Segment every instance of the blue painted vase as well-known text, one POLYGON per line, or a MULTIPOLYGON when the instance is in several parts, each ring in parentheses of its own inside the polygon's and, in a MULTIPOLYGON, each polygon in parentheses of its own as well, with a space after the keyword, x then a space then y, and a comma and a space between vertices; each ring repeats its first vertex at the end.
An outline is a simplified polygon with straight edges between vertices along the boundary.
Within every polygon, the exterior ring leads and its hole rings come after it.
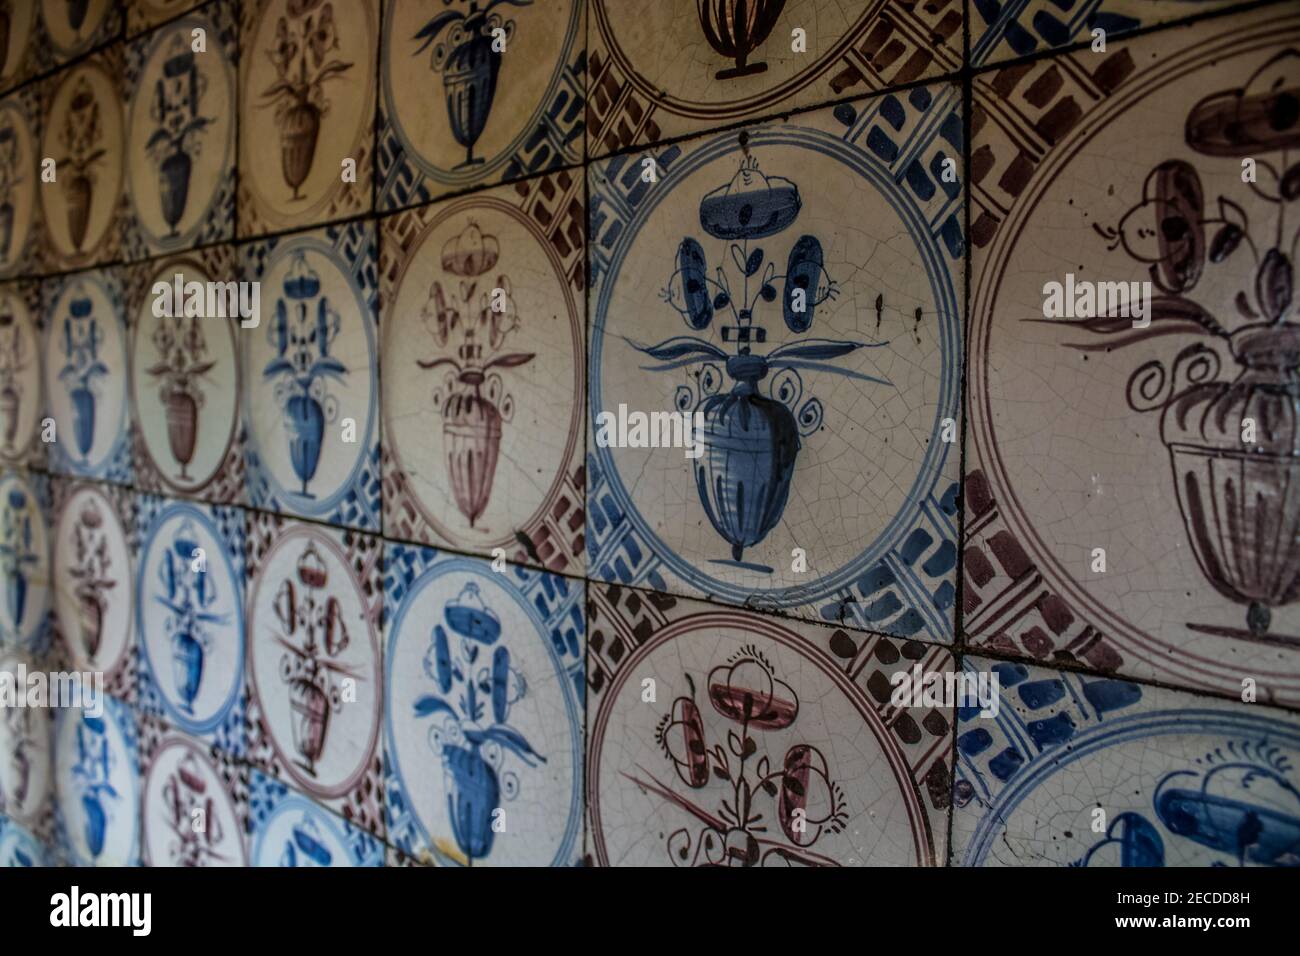
POLYGON ((97 858, 103 850, 105 838, 107 820, 104 808, 97 796, 93 793, 83 795, 81 799, 86 814, 85 831, 85 837, 91 856, 97 858))
POLYGON ((290 455, 292 467, 302 483, 301 496, 308 498, 314 497, 307 490, 308 483, 313 478, 320 458, 325 420, 323 408, 317 400, 308 395, 295 395, 286 402, 287 421, 289 426, 290 455))
POLYGON ((20 568, 16 566, 7 576, 6 589, 6 594, 9 612, 15 627, 20 627, 24 616, 28 582, 26 576, 20 568))
POLYGON ((476 27, 482 23, 471 18, 464 31, 472 36, 452 50, 444 67, 442 78, 445 100, 453 136, 466 150, 466 159, 457 168, 480 164, 485 160, 473 157, 473 148, 486 125, 494 99, 501 59, 500 55, 492 50, 492 38, 481 34, 476 27))
POLYGON ((475 744, 468 747, 456 745, 444 745, 442 754, 444 769, 451 782, 451 787, 448 797, 448 810, 455 839, 462 852, 470 859, 486 857, 490 853, 495 835, 492 826, 492 813, 499 805, 499 785, 495 771, 482 757, 479 745, 475 744))
POLYGON ((71 390, 70 395, 73 406, 74 435, 78 449, 83 457, 87 456, 93 446, 96 408, 94 394, 87 386, 81 385, 71 390))
POLYGON ((203 645, 187 629, 176 633, 173 638, 173 663, 176 685, 181 698, 181 708, 188 713, 192 713, 192 704, 197 695, 203 673, 204 659, 203 645))
POLYGON ((731 544, 732 559, 740 562, 744 549, 761 542, 780 520, 786 506, 800 442, 795 417, 783 403, 757 393, 757 382, 767 374, 767 364, 761 356, 739 355, 728 358, 727 373, 738 381, 729 394, 709 396, 700 406, 705 422, 703 440, 706 449, 696 468, 697 490, 706 513, 718 534, 731 544))
POLYGON ((170 230, 168 238, 178 236, 177 226, 183 215, 187 200, 192 168, 192 162, 188 154, 178 148, 161 162, 159 171, 160 201, 162 215, 170 230))

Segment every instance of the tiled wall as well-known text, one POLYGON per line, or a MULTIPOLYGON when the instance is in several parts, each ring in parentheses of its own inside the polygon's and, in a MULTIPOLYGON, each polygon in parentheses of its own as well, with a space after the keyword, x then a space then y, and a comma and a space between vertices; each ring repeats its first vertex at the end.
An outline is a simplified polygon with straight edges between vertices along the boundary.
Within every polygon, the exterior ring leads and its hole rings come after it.
POLYGON ((1295 864, 1300 813, 1300 332, 1292 290, 1300 210, 1300 16, 1293 4, 1114 0, 761 0, 748 4, 678 0, 132 0, 0 1, 0 672, 102 672, 104 711, 0 707, 0 860, 6 864, 677 865, 1295 864), (1085 311, 1044 318, 1047 283, 1150 282, 1149 324, 1085 311), (671 411, 703 418, 700 456, 637 442, 638 415, 671 411), (258 322, 185 311, 189 290, 237 281, 258 322), (998 691, 992 703, 942 693, 957 675, 998 691))

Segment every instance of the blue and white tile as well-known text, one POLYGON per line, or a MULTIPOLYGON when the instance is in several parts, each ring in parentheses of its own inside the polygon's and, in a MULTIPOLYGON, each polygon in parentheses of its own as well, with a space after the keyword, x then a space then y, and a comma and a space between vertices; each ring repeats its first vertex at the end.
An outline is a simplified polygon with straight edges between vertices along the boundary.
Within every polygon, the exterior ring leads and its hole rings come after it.
POLYGON ((990 671, 998 676, 1001 703, 996 718, 980 717, 976 708, 962 708, 958 715, 953 824, 953 866, 1296 866, 1300 859, 1297 837, 1300 826, 1300 717, 1259 704, 1202 697, 1179 691, 1017 663, 968 657, 963 667, 970 672, 990 671))
POLYGON ((389 844, 418 861, 450 865, 571 865, 581 858, 583 843, 582 817, 584 636, 583 584, 562 577, 510 566, 497 573, 488 562, 411 546, 390 545, 385 550, 385 663, 387 692, 385 722, 385 799, 389 844))
POLYGON ((440 7, 408 0, 384 4, 381 50, 377 156, 378 208, 384 212, 418 204, 445 194, 490 185, 577 164, 583 159, 585 142, 586 0, 552 0, 545 5, 452 0, 440 7))
POLYGON ((242 373, 248 437, 247 456, 250 504, 259 508, 374 532, 380 529, 378 332, 375 237, 372 223, 355 222, 242 246, 244 278, 261 282, 263 309, 259 328, 242 330, 242 373))
POLYGON ((54 424, 54 440, 48 443, 50 468, 54 473, 126 484, 131 482, 130 417, 127 328, 119 273, 112 269, 97 269, 46 282, 43 291, 47 321, 44 333, 44 371, 47 407, 54 424))
POLYGON ((251 772, 249 803, 249 865, 260 867, 368 867, 383 866, 385 862, 385 845, 365 830, 340 817, 276 779, 255 770, 251 772))
POLYGON ((126 46, 127 134, 126 184, 133 214, 124 220, 123 259, 134 260, 231 239, 235 229, 236 76, 238 55, 236 11, 231 3, 222 1, 180 18, 126 46))
POLYGON ((141 788, 138 737, 135 715, 125 704, 105 697, 101 714, 80 708, 60 708, 55 717, 55 760, 57 851, 76 866, 133 866, 139 864, 141 788))
POLYGON ((901 637, 951 641, 955 598, 963 255, 960 92, 956 86, 935 84, 598 163, 589 170, 591 257, 587 498, 589 563, 593 578, 764 609, 901 637), (703 449, 644 447, 649 434, 604 427, 621 420, 621 409, 644 416, 675 413, 702 418, 703 449))
POLYGON ((0 472, 0 565, 5 573, 4 597, 0 604, 0 646, 39 656, 48 652, 50 639, 51 587, 50 493, 49 478, 43 475, 6 470, 0 472))
POLYGON ((38 268, 42 231, 38 195, 40 171, 37 150, 42 120, 39 85, 30 85, 0 100, 0 276, 30 275, 38 268))
POLYGON ((245 749, 245 706, 244 511, 238 508, 204 505, 152 496, 137 497, 140 540, 135 600, 139 633, 139 708, 189 735, 238 757, 245 749))

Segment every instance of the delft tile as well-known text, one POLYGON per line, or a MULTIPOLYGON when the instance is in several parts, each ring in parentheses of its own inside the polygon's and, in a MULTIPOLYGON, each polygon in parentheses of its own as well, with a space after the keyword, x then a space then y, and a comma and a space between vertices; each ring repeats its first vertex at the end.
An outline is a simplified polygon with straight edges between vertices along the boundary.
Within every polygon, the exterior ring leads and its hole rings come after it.
POLYGON ((1258 705, 1213 700, 1178 691, 1028 665, 971 657, 964 665, 971 672, 992 670, 999 675, 1002 703, 994 720, 967 711, 959 717, 953 820, 953 866, 1295 866, 1295 829, 1300 820, 1296 765, 1300 762, 1300 724, 1295 715, 1258 705))
POLYGON ((53 440, 47 444, 50 469, 56 473, 126 484, 131 481, 130 402, 126 316, 120 272, 116 269, 97 269, 43 282, 42 292, 46 322, 44 333, 44 377, 48 415, 53 421, 53 440))
POLYGON ((1002 62, 1077 43, 1093 43, 1095 29, 1104 30, 1107 39, 1138 29, 1242 5, 1243 0, 1097 0, 1077 4, 1072 0, 974 0, 970 5, 970 65, 977 67, 1002 62))
POLYGON ((566 171, 405 212, 384 220, 382 269, 384 321, 384 526, 386 535, 487 555, 504 551, 510 561, 575 573, 583 569, 584 326, 583 187, 581 176, 566 171))
POLYGON ((182 731, 239 758, 245 753, 245 709, 244 511, 238 508, 206 505, 143 495, 137 497, 137 525, 141 539, 137 564, 136 599, 139 647, 139 709, 182 731))
POLYGON ((124 186, 126 157, 123 104, 120 89, 122 48, 116 47, 85 60, 46 80, 45 121, 42 133, 41 157, 54 159, 55 182, 40 180, 46 267, 48 271, 69 270, 116 259, 121 240, 121 224, 128 203, 124 186))
POLYGON ((240 156, 239 229, 241 237, 293 229, 365 213, 372 209, 374 166, 374 117, 379 25, 379 0, 351 0, 323 3, 319 0, 263 0, 243 3, 240 91, 241 152, 240 156))
POLYGON ((55 865, 52 849, 48 841, 42 839, 13 819, 0 814, 0 868, 14 868, 43 867, 55 865))
POLYGON ((489 562, 403 545, 385 547, 385 759, 388 843, 416 861, 441 865, 570 865, 580 860, 583 843, 582 821, 584 593, 582 582, 513 566, 497 574, 489 562))
POLYGON ((952 708, 892 706, 892 674, 921 666, 923 674, 952 672, 952 655, 933 644, 862 635, 623 587, 590 585, 586 778, 589 863, 604 866, 777 866, 944 865, 951 776, 952 708), (744 800, 744 823, 735 815, 744 800))
POLYGON ((261 514, 248 514, 248 606, 249 761, 358 826, 382 837, 380 736, 384 687, 380 648, 383 606, 382 549, 379 538, 261 514))
POLYGON ((66 62, 120 37, 124 22, 122 4, 116 0, 40 0, 41 41, 47 46, 50 59, 55 63, 66 62))
POLYGON ((43 230, 37 198, 40 182, 37 148, 40 141, 40 85, 33 84, 0 100, 0 277, 30 275, 38 271, 43 230))
POLYGON ((454 0, 447 9, 407 0, 385 3, 381 51, 382 82, 378 124, 378 206, 383 211, 423 203, 444 194, 516 179, 579 163, 584 158, 584 107, 587 78, 585 0, 553 0, 545 4, 502 6, 503 0, 454 0), (503 52, 493 51, 494 39, 506 43, 503 52))
POLYGON ((589 173, 591 252, 587 540, 592 578, 788 613, 904 637, 951 640, 955 583, 962 276, 959 92, 954 86, 937 86, 886 96, 596 164, 589 173), (667 412, 702 416, 703 449, 693 462, 682 448, 630 447, 617 423, 621 406, 644 415, 667 412), (641 176, 655 162, 655 182, 641 176))
POLYGON ((156 867, 248 866, 247 824, 250 770, 221 750, 144 717, 140 722, 141 776, 141 865, 156 867))
POLYGON ((126 33, 128 37, 133 37, 153 27, 169 21, 203 4, 206 0, 127 0, 125 13, 126 17, 126 33))
POLYGON ((132 260, 233 239, 235 228, 236 81, 238 50, 236 12, 229 2, 219 2, 157 30, 125 47, 127 100, 126 123, 127 137, 126 186, 131 202, 131 215, 124 219, 122 258, 132 260), (203 49, 195 51, 195 31, 201 31, 203 49))
POLYGON ((196 498, 217 503, 244 503, 245 495, 244 420, 241 405, 240 318, 160 316, 155 313, 157 282, 174 289, 177 274, 184 283, 230 282, 237 277, 237 263, 233 246, 215 246, 171 258, 125 268, 126 304, 130 325, 130 361, 134 486, 139 490, 196 498))
POLYGON ((241 248, 243 275, 261 284, 264 307, 260 327, 242 332, 242 362, 248 442, 249 500, 254 507, 378 532, 381 520, 377 299, 375 233, 372 223, 355 223, 253 243, 241 248))
POLYGON ((136 698, 135 549, 135 497, 127 490, 114 485, 56 478, 52 480, 52 608, 54 669, 103 675, 105 692, 130 705, 136 698))
POLYGON ((42 421, 46 409, 42 368, 42 350, 44 318, 39 283, 32 281, 15 281, 0 284, 0 464, 7 466, 44 468, 46 464, 46 444, 42 440, 42 421))
POLYGON ((42 41, 36 3, 31 0, 9 0, 0 5, 0 91, 7 90, 18 86, 47 67, 50 50, 42 41))
POLYGON ((249 863, 254 867, 376 867, 385 865, 385 846, 371 834, 329 811, 319 804, 274 778, 253 770, 250 775, 249 822, 249 863))
POLYGON ((5 573, 5 595, 0 607, 0 646, 40 657, 48 653, 50 646, 51 572, 50 490, 48 476, 4 469, 0 474, 0 563, 5 573))
POLYGON ((1294 116, 1300 16, 1262 11, 1111 45, 1110 60, 1098 62, 1088 53, 993 75, 977 87, 972 198, 973 274, 966 495, 964 625, 969 644, 1044 662, 1067 661, 1104 671, 1237 696, 1248 677, 1266 702, 1300 702, 1300 589, 1294 371, 1298 328, 1289 312, 1292 187, 1277 180, 1300 137, 1294 116), (1073 275, 1086 282, 1151 282, 1153 321, 1144 331, 1126 317, 1044 319, 1044 287, 1073 275), (1257 159, 1259 183, 1242 183, 1243 157, 1257 159), (1258 420, 1258 442, 1243 442, 1245 420, 1258 420), (1276 295, 1269 275, 1282 277, 1287 293, 1276 295))
POLYGON ((135 715, 125 704, 106 697, 100 715, 83 708, 59 708, 55 713, 54 775, 56 792, 56 851, 75 866, 134 866, 139 864, 141 841, 141 785, 138 729, 135 715))
MULTIPOLYGON (((53 709, 46 706, 18 706, 11 697, 0 711, 0 821, 0 855, 0 866, 20 865, 23 856, 35 861, 45 858, 31 851, 32 842, 48 846, 54 834, 53 739, 53 709)), ((11 651, 1 651, 0 670, 12 692, 26 685, 28 674, 46 668, 39 659, 11 651)))
POLYGON ((759 0, 746 6, 738 0, 704 3, 642 3, 637 0, 592 0, 590 38, 589 149, 594 156, 841 99, 862 96, 887 87, 953 72, 961 66, 963 4, 954 0, 930 0, 924 3, 880 3, 844 4, 827 0, 759 0), (807 51, 795 52, 795 29, 803 29, 807 51))

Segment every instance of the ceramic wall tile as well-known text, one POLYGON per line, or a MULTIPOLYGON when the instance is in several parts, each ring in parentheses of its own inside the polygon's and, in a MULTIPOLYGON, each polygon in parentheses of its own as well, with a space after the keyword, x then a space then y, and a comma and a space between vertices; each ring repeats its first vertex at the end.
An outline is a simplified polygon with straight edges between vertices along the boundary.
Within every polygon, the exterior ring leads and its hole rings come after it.
POLYGON ((140 536, 135 598, 138 627, 140 709, 191 736, 239 758, 246 752, 245 701, 244 510, 141 495, 137 499, 137 524, 140 536))
POLYGON ((454 0, 440 8, 415 0, 395 0, 385 4, 381 51, 377 179, 379 209, 391 210, 428 201, 441 195, 528 176, 580 163, 584 157, 586 69, 586 0, 556 0, 530 5, 454 0))
POLYGON ((1295 769, 1300 751, 1300 723, 1294 715, 1262 706, 1212 700, 1178 691, 1011 662, 967 658, 966 669, 999 674, 1002 704, 995 721, 964 713, 958 727, 953 822, 954 864, 968 866, 1292 866, 1295 859, 1294 830, 1300 815, 1295 769))
POLYGON ((580 176, 563 172, 404 212, 383 221, 382 296, 384 314, 383 405, 385 534, 390 537, 413 540, 571 573, 584 569, 584 341, 583 184, 580 176))
POLYGON ((238 55, 237 14, 232 3, 224 0, 176 20, 125 46, 126 129, 127 133, 126 185, 132 214, 125 218, 122 257, 130 261, 234 238, 235 227, 236 79, 238 55))
POLYGON ((248 759, 310 798, 371 832, 382 835, 380 735, 384 686, 381 653, 383 599, 382 550, 379 538, 261 514, 249 514, 247 535, 249 732, 248 759))
POLYGON ((50 636, 51 579, 50 560, 51 547, 49 479, 43 475, 6 469, 0 472, 0 564, 5 574, 5 599, 0 605, 0 646, 40 657, 48 652, 50 636))
POLYGON ((153 27, 173 19, 203 4, 207 0, 126 0, 126 35, 132 38, 153 27))
POLYGON ((249 866, 246 830, 248 821, 249 769, 219 749, 162 725, 159 721, 141 719, 140 728, 142 777, 140 810, 142 865, 160 867, 249 866))
POLYGON ((46 412, 43 369, 44 312, 42 307, 40 283, 33 281, 15 281, 0 284, 0 463, 9 466, 43 467, 46 463, 47 444, 42 441, 42 421, 46 412))
POLYGON ((587 531, 592 578, 770 609, 900 636, 951 640, 955 586, 962 275, 959 91, 954 86, 924 87, 600 163, 592 166, 587 531), (659 434, 673 414, 697 436, 659 434))
POLYGON ((1076 5, 1069 0, 974 0, 971 4, 970 61, 971 66, 982 66, 1014 59, 1077 43, 1095 44, 1098 39, 1094 31, 1101 29, 1106 40, 1137 29, 1213 12, 1224 11, 1243 4, 1243 0, 1102 0, 1076 5))
POLYGON ((141 781, 137 718, 128 706, 111 698, 104 698, 101 714, 89 708, 62 708, 55 710, 54 767, 56 794, 56 852, 70 864, 78 866, 134 866, 139 864, 141 843, 140 822, 141 781))
POLYGON ((16 696, 20 688, 27 688, 29 675, 45 669, 40 659, 11 650, 2 650, 0 654, 0 674, 4 675, 6 704, 0 712, 0 866, 39 865, 46 858, 44 852, 33 852, 33 846, 48 847, 52 842, 54 831, 53 709, 43 706, 18 706, 16 696), (23 857, 33 862, 23 865, 23 857))
POLYGON ((40 0, 40 40, 46 47, 49 59, 54 63, 66 62, 120 37, 124 25, 123 4, 115 0, 40 0))
POLYGON ((237 264, 233 246, 215 246, 179 256, 138 264, 124 270, 130 346, 132 441, 135 488, 222 503, 243 503, 246 499, 242 370, 239 358, 240 337, 257 333, 242 326, 235 307, 237 264), (190 283, 222 283, 212 301, 219 301, 220 314, 185 315, 190 283), (177 296, 177 275, 183 292, 177 296))
POLYGON ((43 367, 48 417, 53 420, 52 440, 46 443, 51 471, 62 474, 122 483, 131 482, 129 351, 126 315, 120 271, 106 267, 43 282, 42 297, 45 315, 43 367))
POLYGON ((241 330, 242 362, 248 441, 249 501, 256 507, 373 531, 380 529, 378 336, 375 231, 372 223, 356 222, 241 246, 243 275, 262 284, 263 317, 259 328, 241 330))
POLYGON ((384 844, 365 830, 355 826, 274 778, 254 770, 250 772, 249 825, 249 864, 262 867, 371 867, 384 865, 384 844))
POLYGON ((130 705, 136 698, 136 539, 136 498, 120 486, 67 479, 52 480, 51 598, 57 669, 80 673, 102 674, 105 692, 130 705))
POLYGON ((964 625, 971 644, 1044 662, 1070 661, 1090 668, 1237 696, 1249 677, 1263 699, 1293 705, 1300 701, 1300 596, 1294 362, 1299 340, 1289 304, 1295 201, 1284 168, 1300 137, 1295 112, 1300 15, 1268 9, 1111 45, 1106 62, 1087 53, 995 74, 977 86, 972 215, 975 251, 972 299, 964 625), (1093 283, 1146 283, 1148 327, 1118 304, 1088 306, 1093 283), (1051 318, 1051 282, 1072 286, 1070 317, 1051 318), (1243 183, 1243 159, 1258 163, 1258 183, 1243 183))
POLYGON ((957 0, 930 0, 924 3, 843 3, 838 0, 761 0, 748 4, 735 0, 706 3, 643 3, 638 0, 592 0, 590 38, 589 149, 596 156, 788 111, 868 94, 890 86, 955 72, 961 66, 963 4, 957 0))
POLYGON ((45 244, 44 255, 46 271, 63 271, 114 260, 118 257, 122 221, 128 202, 124 188, 127 162, 122 94, 122 48, 118 46, 84 60, 46 80, 41 148, 42 173, 39 191, 45 244), (44 159, 54 159, 52 181, 45 176, 44 159))
POLYGON ((318 0, 258 0, 243 4, 239 107, 241 123, 239 226, 242 237, 292 229, 361 214, 372 209, 374 165, 374 116, 378 50, 379 0, 322 3, 318 0))
POLYGON ((580 860, 583 847, 582 805, 584 640, 584 584, 558 576, 511 566, 498 573, 486 561, 396 544, 385 547, 385 800, 390 844, 409 856, 441 865, 569 865, 580 860))
POLYGON ((30 275, 37 272, 43 232, 38 195, 40 176, 38 149, 41 139, 40 86, 31 85, 0 100, 0 277, 30 275))
POLYGON ((954 665, 948 651, 931 644, 863 635, 624 588, 592 584, 589 617, 586 797, 589 819, 588 862, 603 866, 773 866, 942 865, 945 860, 951 772, 951 707, 893 705, 894 673, 950 674, 954 665))
POLYGON ((41 26, 38 16, 37 3, 32 0, 11 0, 0 13, 0 70, 0 90, 7 90, 19 85, 46 67, 50 51, 40 38, 41 26))

